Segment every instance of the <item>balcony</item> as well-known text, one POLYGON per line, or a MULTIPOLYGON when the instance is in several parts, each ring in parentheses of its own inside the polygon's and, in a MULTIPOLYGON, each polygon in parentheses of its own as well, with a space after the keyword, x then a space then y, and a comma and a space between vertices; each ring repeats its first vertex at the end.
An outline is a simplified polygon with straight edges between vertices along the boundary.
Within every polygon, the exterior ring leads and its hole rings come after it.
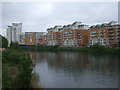
POLYGON ((120 33, 116 33, 116 35, 120 36, 120 33))
POLYGON ((103 36, 103 34, 99 34, 99 36, 103 36))
POLYGON ((114 40, 109 40, 110 43, 114 42, 112 41, 114 40))
POLYGON ((119 38, 120 40, 120 36, 115 37, 118 39, 119 38))
POLYGON ((114 39, 114 37, 109 37, 110 39, 114 39))
POLYGON ((91 35, 92 37, 96 37, 98 35, 91 35))
POLYGON ((120 29, 115 30, 118 32, 120 32, 120 29))
POLYGON ((113 34, 113 30, 110 30, 109 33, 111 33, 112 32, 113 34))
POLYGON ((89 33, 96 34, 96 32, 95 32, 91 32, 89 33))
POLYGON ((113 36, 115 34, 109 34, 109 36, 113 36))

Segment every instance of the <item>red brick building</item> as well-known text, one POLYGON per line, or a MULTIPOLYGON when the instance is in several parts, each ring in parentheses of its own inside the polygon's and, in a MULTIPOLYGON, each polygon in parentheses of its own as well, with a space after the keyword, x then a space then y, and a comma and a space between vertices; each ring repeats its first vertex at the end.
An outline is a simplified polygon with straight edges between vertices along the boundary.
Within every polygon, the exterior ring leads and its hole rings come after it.
POLYGON ((77 29, 73 30, 64 30, 62 34, 62 46, 60 47, 76 47, 87 46, 88 44, 88 30, 84 30, 77 29))
POLYGON ((89 45, 100 44, 98 45, 103 45, 109 47, 117 46, 120 41, 120 25, 114 24, 116 25, 107 24, 104 24, 100 25, 92 26, 89 30, 88 39, 89 37, 89 45))
POLYGON ((25 45, 32 46, 36 45, 36 41, 35 43, 36 40, 35 37, 35 33, 33 32, 26 32, 25 35, 25 45))
POLYGON ((44 34, 39 40, 39 45, 42 46, 46 46, 47 44, 47 34, 44 34))

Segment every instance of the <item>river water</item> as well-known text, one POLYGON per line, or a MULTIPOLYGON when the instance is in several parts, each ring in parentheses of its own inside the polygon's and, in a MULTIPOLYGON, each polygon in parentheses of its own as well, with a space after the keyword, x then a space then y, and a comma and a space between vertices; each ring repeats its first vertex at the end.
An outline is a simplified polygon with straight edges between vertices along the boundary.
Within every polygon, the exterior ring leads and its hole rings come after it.
POLYGON ((104 55, 87 53, 71 52, 33 52, 29 52, 32 59, 33 60, 35 61, 35 66, 33 70, 39 77, 37 80, 38 85, 42 85, 45 88, 117 88, 118 86, 118 57, 114 55, 104 55))

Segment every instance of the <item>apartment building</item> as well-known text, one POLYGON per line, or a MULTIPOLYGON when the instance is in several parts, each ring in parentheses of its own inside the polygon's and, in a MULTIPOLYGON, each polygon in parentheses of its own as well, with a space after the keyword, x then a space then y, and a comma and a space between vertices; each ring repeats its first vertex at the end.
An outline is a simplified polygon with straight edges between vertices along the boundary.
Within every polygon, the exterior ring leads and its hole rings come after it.
POLYGON ((86 30, 90 27, 88 25, 80 24, 82 23, 77 21, 72 24, 64 25, 63 27, 61 26, 56 26, 53 28, 51 28, 47 29, 48 33, 47 35, 48 41, 48 46, 51 45, 49 46, 53 45, 57 45, 63 47, 72 47, 70 46, 75 47, 84 46, 88 45, 88 35, 87 37, 88 33, 88 30, 86 30))
POLYGON ((82 29, 89 29, 89 25, 82 24, 82 22, 77 21, 71 24, 65 25, 61 28, 64 29, 61 31, 65 30, 69 30, 82 29))
POLYGON ((16 40, 19 44, 20 42, 20 36, 22 32, 22 23, 12 23, 12 28, 13 30, 12 29, 13 33, 12 39, 14 43, 16 40))
POLYGON ((84 30, 77 29, 73 30, 64 30, 62 36, 63 37, 62 42, 62 46, 60 47, 76 47, 87 46, 88 44, 88 30, 84 30))
POLYGON ((45 32, 25 32, 25 45, 31 46, 38 45, 39 45, 40 42, 39 39, 42 38, 42 37, 44 33, 45 32))
POLYGON ((20 44, 18 45, 25 45, 25 33, 22 32, 21 36, 20 34, 20 44))
POLYGON ((113 21, 109 23, 100 24, 102 25, 91 26, 88 33, 89 33, 88 36, 89 41, 89 45, 93 45, 97 44, 102 45, 109 47, 117 46, 117 45, 120 41, 120 25, 117 24, 117 23, 113 21))
POLYGON ((6 33, 7 31, 7 39, 9 43, 10 44, 12 40, 12 26, 8 26, 7 29, 6 33))
POLYGON ((47 36, 47 45, 49 46, 60 45, 61 43, 61 36, 62 26, 61 25, 57 25, 52 28, 48 28, 47 31, 48 31, 47 36))
POLYGON ((11 27, 10 25, 8 25, 7 30, 7 38, 10 44, 11 41, 16 42, 17 41, 20 45, 20 36, 22 32, 22 23, 12 23, 11 27))
POLYGON ((35 40, 36 42, 35 36, 35 32, 25 32, 25 45, 29 46, 33 46, 37 44, 36 43, 35 40))
POLYGON ((42 46, 47 46, 47 33, 44 33, 39 40, 39 45, 42 46))
POLYGON ((50 32, 48 33, 47 34, 47 42, 48 46, 51 46, 58 45, 58 32, 50 32))

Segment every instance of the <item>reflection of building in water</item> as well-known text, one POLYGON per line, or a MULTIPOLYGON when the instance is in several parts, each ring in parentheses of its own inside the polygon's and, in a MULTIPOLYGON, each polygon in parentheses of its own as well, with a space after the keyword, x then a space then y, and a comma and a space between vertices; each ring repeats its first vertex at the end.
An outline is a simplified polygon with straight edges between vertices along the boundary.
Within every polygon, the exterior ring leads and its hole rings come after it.
POLYGON ((39 53, 40 59, 42 61, 48 60, 47 59, 47 53, 45 52, 41 52, 43 53, 39 53))
POLYGON ((34 52, 28 52, 30 56, 33 61, 36 60, 36 53, 34 52))
POLYGON ((84 68, 85 69, 88 65, 89 63, 90 65, 90 60, 88 59, 90 59, 88 55, 86 54, 82 55, 84 54, 74 53, 67 53, 69 52, 65 53, 66 52, 62 53, 61 52, 57 53, 53 53, 49 52, 51 53, 47 53, 47 61, 49 66, 52 67, 56 67, 53 69, 59 69, 57 68, 61 69, 61 68, 66 71, 66 70, 69 71, 69 70, 73 72, 78 71, 84 68))
POLYGON ((77 74, 79 72, 85 72, 86 70, 90 70, 92 72, 103 72, 103 73, 107 72, 111 72, 111 69, 112 71, 114 67, 117 71, 117 60, 118 62, 117 57, 104 55, 103 56, 102 58, 100 55, 94 55, 89 53, 85 53, 71 52, 56 52, 58 53, 52 52, 29 52, 30 56, 31 56, 32 60, 37 60, 41 61, 42 64, 45 60, 47 63, 49 68, 52 69, 56 70, 60 70, 71 73, 75 73, 77 74))
POLYGON ((107 72, 111 70, 110 68, 117 68, 116 64, 117 62, 116 58, 104 55, 106 56, 104 57, 102 57, 98 55, 92 55, 89 53, 77 53, 73 52, 75 53, 69 52, 56 52, 58 53, 50 52, 45 52, 38 54, 40 55, 40 59, 41 61, 45 61, 46 60, 48 64, 48 66, 52 69, 59 70, 57 69, 61 70, 65 70, 63 71, 67 72, 65 71, 70 72, 82 72, 88 70, 88 69, 92 71, 96 71, 98 72, 100 71, 107 72), (112 60, 114 60, 115 58, 116 62, 112 60))
POLYGON ((116 58, 113 56, 109 56, 103 55, 103 57, 102 57, 99 55, 91 55, 91 61, 92 63, 91 64, 92 68, 90 69, 96 70, 98 73, 99 71, 102 72, 100 71, 106 72, 111 71, 111 68, 117 68, 117 60, 118 62, 117 58, 116 58))

